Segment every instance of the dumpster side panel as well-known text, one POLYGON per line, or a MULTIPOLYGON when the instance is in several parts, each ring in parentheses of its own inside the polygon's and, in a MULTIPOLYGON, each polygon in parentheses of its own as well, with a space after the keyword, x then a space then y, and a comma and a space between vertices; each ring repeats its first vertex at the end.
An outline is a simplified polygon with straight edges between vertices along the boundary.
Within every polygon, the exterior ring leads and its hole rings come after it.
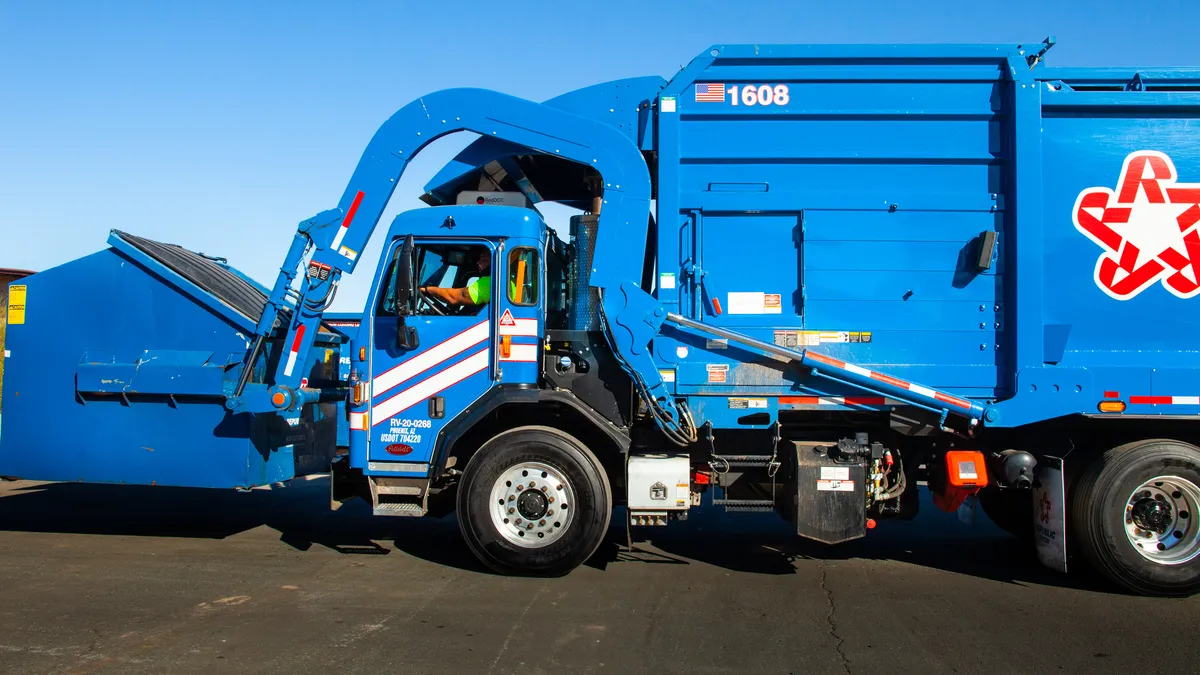
MULTIPOLYGON (((143 266, 111 248, 27 278, 28 296, 25 324, 9 327, 3 429, 0 439, 0 474, 32 479, 216 487, 234 487, 270 483, 292 477, 296 466, 295 450, 311 465, 315 452, 330 452, 337 422, 332 405, 312 406, 290 421, 276 415, 231 414, 224 409, 221 395, 247 347, 247 336, 211 310, 143 266), (330 449, 313 447, 318 430, 323 430, 330 449)), ((314 365, 314 375, 337 366, 314 365)))

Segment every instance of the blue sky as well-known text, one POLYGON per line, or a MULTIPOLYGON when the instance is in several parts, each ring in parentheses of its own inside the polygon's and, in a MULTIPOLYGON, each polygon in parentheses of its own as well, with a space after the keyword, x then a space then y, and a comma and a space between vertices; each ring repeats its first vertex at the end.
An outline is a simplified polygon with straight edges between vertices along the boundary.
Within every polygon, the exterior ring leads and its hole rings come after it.
MULTIPOLYGON (((419 95, 446 87, 481 86, 536 100, 598 82, 637 75, 669 76, 708 46, 715 43, 980 42, 1016 43, 1056 35, 1059 42, 1048 58, 1052 65, 1200 65, 1200 2, 1192 0, 1057 2, 948 2, 840 0, 835 2, 704 2, 325 2, 0 2, 0 266, 43 270, 102 248, 109 229, 116 228, 223 256, 259 281, 271 281, 298 221, 335 205, 369 137, 391 113, 419 95)), ((421 206, 416 198, 426 180, 463 142, 450 137, 427 149, 406 174, 382 222, 398 211, 421 206)), ((344 283, 335 310, 361 309, 379 242, 364 253, 370 262, 344 283)))

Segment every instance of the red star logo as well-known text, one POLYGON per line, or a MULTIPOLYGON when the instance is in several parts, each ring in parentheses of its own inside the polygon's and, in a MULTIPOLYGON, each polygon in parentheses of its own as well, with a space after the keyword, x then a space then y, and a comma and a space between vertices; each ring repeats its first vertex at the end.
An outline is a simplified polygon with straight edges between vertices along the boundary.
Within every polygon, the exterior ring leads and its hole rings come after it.
POLYGON ((1094 278, 1101 290, 1115 299, 1127 301, 1157 282, 1161 282, 1166 290, 1181 298, 1190 298, 1200 294, 1200 275, 1192 261, 1200 258, 1200 184, 1177 183, 1176 167, 1165 153, 1147 150, 1134 152, 1126 157, 1118 181, 1118 190, 1102 187, 1087 188, 1078 195, 1073 212, 1073 221, 1076 228, 1103 249, 1095 267, 1094 278))

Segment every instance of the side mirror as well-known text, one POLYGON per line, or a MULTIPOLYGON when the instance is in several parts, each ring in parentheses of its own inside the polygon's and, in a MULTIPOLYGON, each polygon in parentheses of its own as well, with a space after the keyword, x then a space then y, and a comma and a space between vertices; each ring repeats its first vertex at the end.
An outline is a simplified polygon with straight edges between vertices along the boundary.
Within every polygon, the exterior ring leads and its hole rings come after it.
POLYGON ((416 349, 419 345, 419 338, 416 327, 406 325, 406 317, 412 313, 412 299, 416 285, 415 274, 415 248, 413 236, 407 235, 397 259, 395 293, 396 327, 396 347, 404 349, 416 349))

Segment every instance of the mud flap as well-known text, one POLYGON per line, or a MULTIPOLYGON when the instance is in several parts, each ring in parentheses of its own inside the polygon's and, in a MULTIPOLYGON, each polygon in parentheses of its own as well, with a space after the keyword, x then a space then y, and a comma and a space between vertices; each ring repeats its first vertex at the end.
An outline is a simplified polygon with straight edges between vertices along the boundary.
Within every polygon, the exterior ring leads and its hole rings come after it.
POLYGON ((1034 487, 1032 492, 1035 542, 1039 560, 1044 566, 1063 573, 1067 572, 1066 515, 1063 462, 1062 458, 1046 457, 1037 464, 1034 487))

